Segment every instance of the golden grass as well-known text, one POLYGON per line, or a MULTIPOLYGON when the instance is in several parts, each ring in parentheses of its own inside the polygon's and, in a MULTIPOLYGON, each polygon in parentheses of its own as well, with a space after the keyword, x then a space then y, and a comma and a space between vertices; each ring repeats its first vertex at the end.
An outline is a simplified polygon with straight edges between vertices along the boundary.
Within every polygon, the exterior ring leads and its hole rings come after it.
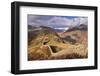
POLYGON ((58 53, 53 54, 49 59, 72 59, 83 58, 87 58, 88 57, 88 53, 87 48, 85 45, 77 44, 79 45, 70 45, 69 48, 63 50, 58 52, 58 53))
POLYGON ((31 47, 31 51, 29 51, 28 56, 28 60, 46 60, 50 59, 48 60, 53 59, 75 59, 84 58, 88 58, 88 53, 87 46, 82 44, 76 43, 78 44, 73 45, 69 44, 64 44, 60 43, 62 44, 56 44, 56 46, 61 48, 63 49, 55 53, 51 54, 50 51, 46 45, 43 45, 39 47, 40 46, 32 48, 31 47))
MULTIPOLYGON (((53 49, 51 49, 55 51, 55 50, 57 51, 52 54, 51 55, 50 51, 47 46, 46 46, 42 44, 43 42, 43 38, 38 38, 32 41, 30 45, 28 47, 28 58, 29 62, 31 60, 47 60, 62 59, 77 59, 82 58, 80 59, 84 58, 88 58, 88 48, 87 50, 88 46, 87 41, 88 43, 87 39, 87 35, 86 32, 82 32, 76 31, 74 33, 77 33, 78 34, 80 38, 78 40, 76 37, 77 42, 75 44, 71 44, 68 42, 69 43, 58 42, 53 39, 57 37, 51 34, 50 36, 49 34, 50 41, 45 45, 53 46, 53 49)), ((69 35, 71 36, 72 34, 73 36, 73 32, 71 32, 70 33, 66 33, 66 36, 69 35)), ((64 35, 65 37, 65 34, 64 35)), ((62 36, 63 38, 63 35, 62 36)))

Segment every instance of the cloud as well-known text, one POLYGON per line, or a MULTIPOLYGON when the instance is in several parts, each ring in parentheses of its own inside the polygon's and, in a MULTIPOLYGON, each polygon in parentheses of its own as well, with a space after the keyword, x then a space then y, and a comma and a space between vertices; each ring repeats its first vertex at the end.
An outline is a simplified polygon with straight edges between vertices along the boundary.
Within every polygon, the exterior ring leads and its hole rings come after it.
POLYGON ((88 18, 86 17, 74 17, 73 15, 73 18, 69 18, 65 16, 64 17, 60 16, 40 16, 36 15, 38 16, 32 16, 34 15, 30 16, 32 15, 28 16, 28 24, 30 25, 34 25, 41 26, 39 25, 48 26, 54 28, 59 28, 63 27, 63 28, 67 27, 71 27, 80 26, 78 25, 83 24, 88 25, 88 18))
POLYGON ((86 26, 88 22, 88 18, 84 17, 79 17, 68 19, 70 18, 60 17, 54 17, 48 21, 48 25, 55 26, 56 24, 56 26, 69 27, 73 27, 81 25, 79 24, 85 24, 86 26))
POLYGON ((86 17, 82 18, 80 18, 80 24, 83 24, 88 25, 88 18, 86 17))
POLYGON ((60 17, 54 17, 48 21, 49 26, 50 24, 55 25, 57 25, 68 26, 72 24, 72 20, 66 18, 60 17))
POLYGON ((48 20, 52 17, 50 16, 37 15, 28 15, 28 25, 46 25, 47 24, 47 20, 48 20))

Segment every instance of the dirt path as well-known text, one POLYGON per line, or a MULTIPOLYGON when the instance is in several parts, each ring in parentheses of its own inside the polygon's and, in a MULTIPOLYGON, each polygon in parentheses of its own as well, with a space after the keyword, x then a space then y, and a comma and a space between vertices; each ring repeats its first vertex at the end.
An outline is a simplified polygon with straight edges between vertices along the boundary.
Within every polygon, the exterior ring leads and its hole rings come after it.
POLYGON ((51 49, 50 45, 46 45, 49 49, 52 56, 54 54, 52 49, 51 49))

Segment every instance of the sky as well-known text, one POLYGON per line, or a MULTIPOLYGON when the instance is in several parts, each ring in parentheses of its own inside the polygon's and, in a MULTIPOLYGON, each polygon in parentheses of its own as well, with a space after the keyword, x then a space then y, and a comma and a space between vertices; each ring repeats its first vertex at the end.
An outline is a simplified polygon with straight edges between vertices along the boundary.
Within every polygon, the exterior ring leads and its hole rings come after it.
POLYGON ((78 25, 82 24, 88 25, 88 17, 74 16, 55 16, 51 15, 53 16, 47 15, 28 15, 28 25, 37 26, 46 26, 56 29, 69 29, 67 28, 71 27, 80 26, 78 25))

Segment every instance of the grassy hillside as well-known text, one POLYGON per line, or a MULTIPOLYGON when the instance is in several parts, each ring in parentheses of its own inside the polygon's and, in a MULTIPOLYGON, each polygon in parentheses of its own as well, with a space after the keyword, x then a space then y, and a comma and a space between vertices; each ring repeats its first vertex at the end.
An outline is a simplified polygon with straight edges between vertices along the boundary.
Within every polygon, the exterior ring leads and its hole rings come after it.
POLYGON ((35 27, 35 30, 34 27, 29 27, 32 28, 28 30, 28 60, 46 60, 50 59, 48 60, 53 59, 71 59, 82 58, 86 58, 88 57, 87 40, 87 29, 85 25, 85 28, 82 24, 80 27, 76 28, 76 27, 69 30, 65 32, 59 33, 55 32, 55 30, 49 27, 42 26, 38 27, 35 27))

